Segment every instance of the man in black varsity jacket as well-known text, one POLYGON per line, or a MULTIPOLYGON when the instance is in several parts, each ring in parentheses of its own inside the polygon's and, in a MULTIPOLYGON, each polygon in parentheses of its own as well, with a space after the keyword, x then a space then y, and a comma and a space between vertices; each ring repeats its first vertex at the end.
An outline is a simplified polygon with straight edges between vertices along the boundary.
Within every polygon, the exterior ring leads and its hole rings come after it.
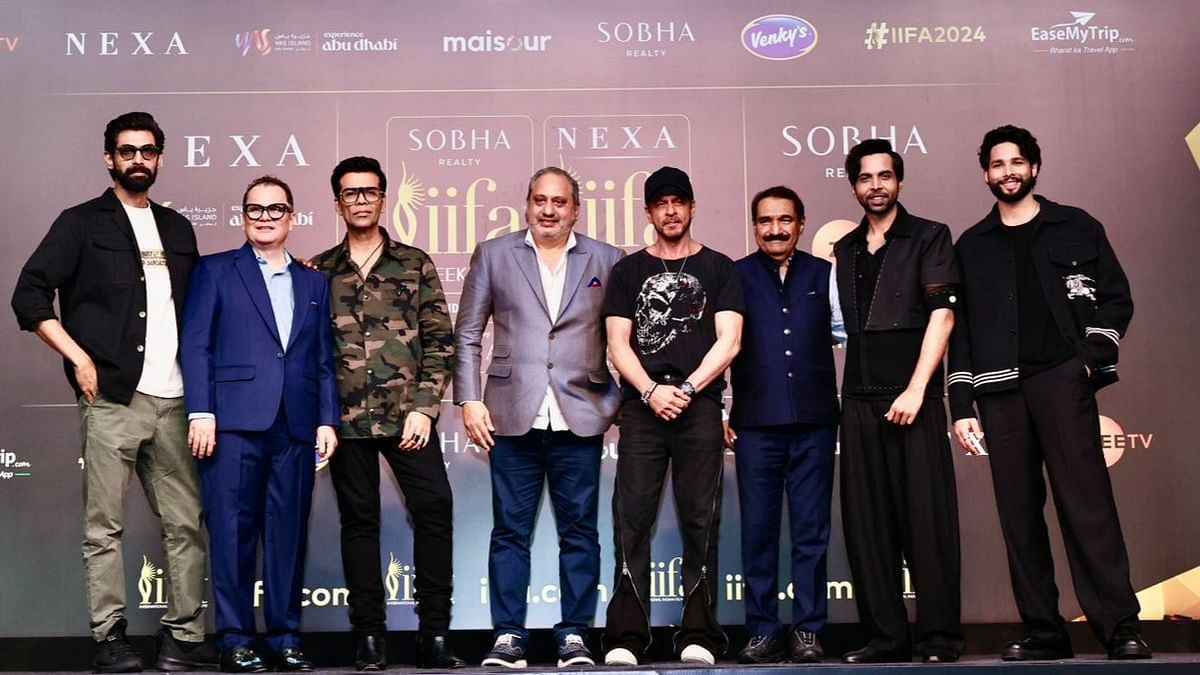
POLYGON ((1152 653, 1139 634, 1139 605, 1129 580, 1129 564, 1101 445, 1095 390, 1115 382, 1119 344, 1134 311, 1128 282, 1099 222, 1081 209, 1058 204, 1032 193, 1040 167, 1040 147, 1028 130, 1006 125, 986 133, 978 154, 986 182, 998 201, 987 217, 963 234, 955 245, 963 278, 961 310, 950 348, 948 383, 955 436, 968 453, 980 454, 984 428, 1016 602, 1027 636, 1002 648, 1004 660, 1062 659, 1074 656, 1059 610, 1053 563, 1043 512, 1046 494, 1042 465, 1049 476, 1078 600, 1097 636, 1105 644, 1110 659, 1148 659, 1152 653))

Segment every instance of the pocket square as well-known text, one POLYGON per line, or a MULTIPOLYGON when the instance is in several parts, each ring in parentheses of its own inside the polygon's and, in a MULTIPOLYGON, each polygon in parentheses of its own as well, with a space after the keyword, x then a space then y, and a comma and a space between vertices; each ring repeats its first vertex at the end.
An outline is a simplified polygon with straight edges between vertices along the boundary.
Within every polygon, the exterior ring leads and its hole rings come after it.
POLYGON ((601 288, 602 286, 601 282, 598 277, 593 276, 586 286, 589 288, 601 288))
POLYGON ((807 295, 816 295, 816 291, 815 290, 807 292, 807 295))
POLYGON ((310 301, 310 305, 315 306, 319 306, 319 303, 316 301, 310 301))

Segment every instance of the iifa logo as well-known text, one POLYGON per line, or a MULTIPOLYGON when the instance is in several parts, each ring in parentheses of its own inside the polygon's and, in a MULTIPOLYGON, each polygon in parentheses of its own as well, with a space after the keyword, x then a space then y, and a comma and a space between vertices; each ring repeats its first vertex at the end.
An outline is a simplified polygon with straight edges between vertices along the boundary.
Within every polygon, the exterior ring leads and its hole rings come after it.
POLYGON ((391 605, 409 605, 414 604, 413 586, 415 577, 415 570, 412 566, 403 564, 395 557, 393 553, 389 552, 389 561, 384 581, 387 593, 386 604, 391 605))
POLYGON ((140 597, 139 609, 162 609, 167 607, 166 592, 164 585, 164 570, 144 555, 143 562, 139 575, 137 586, 140 597))

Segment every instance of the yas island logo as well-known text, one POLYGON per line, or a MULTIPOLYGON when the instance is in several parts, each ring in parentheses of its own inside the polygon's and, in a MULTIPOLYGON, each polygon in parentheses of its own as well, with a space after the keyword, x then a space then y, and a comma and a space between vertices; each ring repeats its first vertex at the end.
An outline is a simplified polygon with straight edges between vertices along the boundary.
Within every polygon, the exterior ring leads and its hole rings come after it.
POLYGON ((157 565, 143 554, 143 562, 138 578, 137 587, 140 598, 138 609, 165 609, 167 605, 166 591, 164 585, 164 571, 162 567, 157 565))
POLYGON ((818 41, 818 35, 815 26, 808 21, 798 16, 783 14, 774 14, 760 17, 746 24, 741 33, 741 41, 744 48, 758 58, 775 61, 782 61, 795 59, 805 55, 814 49, 818 41))
POLYGON ((392 552, 389 552, 389 561, 384 581, 387 594, 386 605, 410 605, 415 604, 414 593, 415 568, 410 565, 401 563, 392 552))
POLYGON ((270 40, 271 29, 266 28, 238 33, 235 37, 235 44, 243 56, 247 56, 253 48, 259 54, 264 56, 270 54, 272 50, 272 44, 270 40))

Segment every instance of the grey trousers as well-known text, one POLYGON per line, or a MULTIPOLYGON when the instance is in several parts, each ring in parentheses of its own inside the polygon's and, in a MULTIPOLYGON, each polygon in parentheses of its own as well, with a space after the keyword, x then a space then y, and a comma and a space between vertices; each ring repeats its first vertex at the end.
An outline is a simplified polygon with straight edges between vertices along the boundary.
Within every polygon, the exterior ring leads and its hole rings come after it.
POLYGON ((148 557, 143 560, 137 588, 142 602, 156 603, 162 595, 168 609, 160 621, 177 639, 195 643, 204 640, 203 608, 206 549, 201 533, 199 484, 196 466, 187 444, 187 424, 183 398, 162 398, 136 393, 127 407, 99 396, 93 404, 79 398, 83 455, 84 538, 82 548, 92 639, 101 640, 126 613, 126 587, 121 537, 124 527, 124 498, 130 479, 136 472, 153 513, 161 519, 164 567, 160 569, 148 557))

